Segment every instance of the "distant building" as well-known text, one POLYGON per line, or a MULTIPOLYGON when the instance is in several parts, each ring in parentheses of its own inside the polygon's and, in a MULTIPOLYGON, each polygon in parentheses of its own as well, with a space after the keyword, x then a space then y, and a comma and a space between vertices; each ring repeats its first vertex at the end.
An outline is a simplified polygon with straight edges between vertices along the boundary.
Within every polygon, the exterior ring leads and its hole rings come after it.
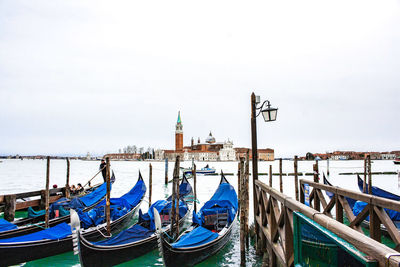
MULTIPOLYGON (((192 137, 190 146, 183 146, 183 127, 180 112, 178 112, 178 118, 175 127, 175 150, 165 150, 159 149, 155 151, 155 160, 162 160, 166 158, 171 161, 174 161, 179 154, 182 160, 191 160, 193 159, 197 161, 233 161, 238 160, 237 148, 233 148, 233 142, 230 140, 223 142, 217 142, 216 138, 212 135, 211 131, 202 143, 199 137, 196 144, 192 137)), ((270 149, 259 149, 259 160, 274 160, 274 150, 270 149)), ((242 149, 249 150, 246 148, 239 148, 239 152, 242 149)))
POLYGON ((109 157, 111 161, 112 160, 139 160, 141 158, 141 154, 135 153, 110 153, 112 154, 108 154, 104 155, 104 158, 109 157))
MULTIPOLYGON (((265 148, 267 149, 258 149, 258 160, 263 161, 274 161, 274 150, 269 148, 265 148)), ((252 150, 248 148, 235 148, 236 154, 236 159, 239 160, 240 160, 241 157, 246 157, 247 151, 249 151, 249 159, 252 159, 252 150)))

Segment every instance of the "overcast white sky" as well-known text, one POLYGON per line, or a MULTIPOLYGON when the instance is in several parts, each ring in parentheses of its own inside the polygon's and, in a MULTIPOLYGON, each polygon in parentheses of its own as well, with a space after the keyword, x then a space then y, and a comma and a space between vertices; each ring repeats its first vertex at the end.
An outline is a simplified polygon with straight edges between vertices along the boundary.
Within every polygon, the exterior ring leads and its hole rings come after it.
POLYGON ((383 151, 400 149, 400 1, 393 1, 226 1, 32 1, 0 0, 0 154, 85 154, 89 151, 94 154, 116 151, 127 145, 170 149, 174 148, 174 133, 178 110, 182 116, 185 145, 189 144, 192 136, 203 140, 211 130, 218 141, 233 140, 235 146, 250 146, 250 95, 252 91, 279 108, 277 122, 265 123, 258 117, 258 142, 260 148, 273 147, 278 157, 337 150, 383 151))

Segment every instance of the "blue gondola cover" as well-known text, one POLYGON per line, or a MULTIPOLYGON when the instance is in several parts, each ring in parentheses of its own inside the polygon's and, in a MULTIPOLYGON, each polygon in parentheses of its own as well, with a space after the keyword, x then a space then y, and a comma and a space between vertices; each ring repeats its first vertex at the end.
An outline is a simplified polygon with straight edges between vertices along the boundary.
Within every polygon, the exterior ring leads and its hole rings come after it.
MULTIPOLYGON (((155 230, 154 217, 153 208, 156 208, 157 210, 160 214, 164 212, 168 213, 171 209, 172 205, 172 201, 163 200, 159 200, 152 204, 147 214, 144 214, 141 219, 148 220, 150 220, 150 228, 151 230, 155 230)), ((179 215, 181 219, 187 213, 188 207, 185 201, 180 200, 179 203, 179 215)))
POLYGON ((218 238, 218 234, 200 226, 181 237, 179 241, 172 244, 173 249, 174 248, 181 248, 197 246, 208 243, 209 242, 217 238, 218 238))
POLYGON ((71 208, 76 210, 81 209, 83 209, 90 206, 94 204, 100 200, 105 196, 107 188, 106 187, 106 183, 104 183, 101 185, 92 192, 86 195, 81 197, 77 197, 70 200, 66 198, 62 198, 58 200, 51 205, 50 206, 50 218, 54 218, 55 216, 55 210, 60 210, 60 216, 62 216, 60 207, 63 207, 64 211, 67 208, 71 208))
POLYGON ((107 246, 120 245, 133 242, 140 240, 142 240, 152 235, 155 231, 150 230, 137 224, 136 224, 131 227, 114 236, 111 238, 96 242, 93 244, 107 246))
POLYGON ((237 195, 232 185, 228 183, 223 183, 219 185, 217 190, 209 201, 207 201, 197 214, 193 214, 193 222, 203 226, 204 222, 204 216, 210 214, 222 213, 227 212, 228 214, 228 223, 231 223, 234 219, 236 212, 238 208, 238 204, 237 195))
POLYGON ((0 244, 7 243, 23 242, 38 241, 48 239, 52 240, 56 240, 64 238, 70 235, 71 235, 71 230, 70 226, 66 223, 62 223, 53 227, 37 232, 34 233, 21 236, 4 239, 0 239, 0 244))
MULTIPOLYGON (((365 202, 360 201, 356 201, 354 206, 353 208, 353 212, 356 217, 366 206, 368 204, 365 202)), ((385 209, 386 212, 393 221, 400 221, 400 212, 394 211, 395 210, 385 209)), ((369 216, 365 219, 368 221, 369 221, 369 216)))
POLYGON ((9 222, 6 220, 1 218, 0 221, 0 232, 5 231, 16 229, 18 228, 18 227, 10 222, 9 222))

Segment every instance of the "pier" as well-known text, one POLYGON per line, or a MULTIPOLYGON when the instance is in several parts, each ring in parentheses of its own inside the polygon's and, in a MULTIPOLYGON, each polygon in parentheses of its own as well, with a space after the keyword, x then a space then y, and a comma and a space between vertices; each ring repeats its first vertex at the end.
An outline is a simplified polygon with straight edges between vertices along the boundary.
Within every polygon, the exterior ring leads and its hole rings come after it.
MULTIPOLYGON (((265 255, 268 260, 267 266, 293 266, 300 261, 302 241, 298 221, 305 220, 310 224, 315 223, 314 228, 318 229, 326 236, 330 235, 341 245, 348 243, 344 248, 348 254, 353 256, 361 266, 400 266, 400 233, 384 209, 400 211, 400 203, 396 201, 371 195, 356 192, 338 187, 321 184, 315 181, 299 179, 300 201, 288 196, 259 180, 255 180, 255 197, 254 201, 255 213, 256 245, 257 251, 265 255), (348 198, 367 203, 366 207, 355 217, 348 203, 348 198), (394 243, 394 248, 390 248, 381 242, 382 232, 381 224, 383 225, 387 235, 394 243), (365 219, 370 215, 369 231, 363 231, 361 226, 365 227, 365 219), (329 192, 330 200, 325 199, 323 191, 329 192)), ((321 254, 319 259, 324 260, 321 254)))

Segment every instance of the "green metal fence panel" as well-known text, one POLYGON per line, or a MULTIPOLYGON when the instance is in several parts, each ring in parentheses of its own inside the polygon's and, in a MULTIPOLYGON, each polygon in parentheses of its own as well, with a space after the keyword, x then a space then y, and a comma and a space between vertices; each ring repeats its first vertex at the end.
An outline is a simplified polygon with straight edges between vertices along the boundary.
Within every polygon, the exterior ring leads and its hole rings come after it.
POLYGON ((294 249, 295 253, 294 258, 294 264, 296 267, 305 266, 318 266, 322 267, 329 266, 378 266, 377 261, 367 256, 352 245, 307 217, 299 212, 293 212, 294 234, 294 249))

